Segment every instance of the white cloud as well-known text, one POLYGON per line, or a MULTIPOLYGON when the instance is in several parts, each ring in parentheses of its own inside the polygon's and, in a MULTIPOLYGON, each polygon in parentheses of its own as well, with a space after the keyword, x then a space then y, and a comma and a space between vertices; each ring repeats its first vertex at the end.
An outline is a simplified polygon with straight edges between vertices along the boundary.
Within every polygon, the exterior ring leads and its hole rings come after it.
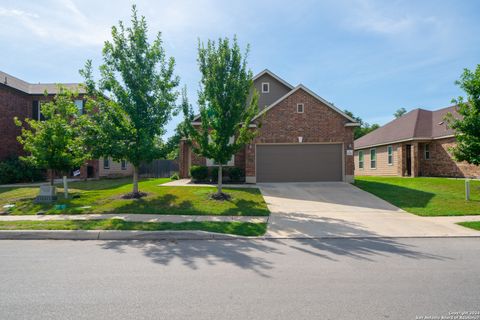
POLYGON ((39 17, 38 14, 27 12, 21 10, 13 9, 9 9, 0 7, 0 16, 10 17, 29 18, 37 18, 39 17))

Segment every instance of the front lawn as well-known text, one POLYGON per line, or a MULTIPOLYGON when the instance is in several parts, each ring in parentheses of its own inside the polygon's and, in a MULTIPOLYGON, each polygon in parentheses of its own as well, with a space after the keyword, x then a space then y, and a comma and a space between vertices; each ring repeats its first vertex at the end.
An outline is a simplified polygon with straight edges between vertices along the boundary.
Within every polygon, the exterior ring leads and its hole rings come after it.
POLYGON ((39 221, 0 221, 0 230, 131 230, 140 231, 189 230, 198 230, 212 232, 245 236, 260 236, 265 233, 267 227, 265 223, 231 222, 184 222, 180 223, 160 222, 139 222, 125 221, 121 219, 106 219, 102 220, 61 220, 39 221))
POLYGON ((480 221, 470 221, 468 222, 462 222, 458 223, 459 225, 476 230, 480 231, 480 221))
POLYGON ((122 199, 122 195, 130 192, 132 188, 131 179, 104 179, 106 180, 74 182, 69 184, 70 199, 63 199, 63 189, 59 186, 58 193, 59 199, 56 204, 36 204, 32 201, 38 193, 39 187, 0 188, 0 211, 6 203, 16 205, 8 212, 13 215, 48 214, 82 214, 99 213, 168 214, 199 215, 264 216, 269 215, 269 211, 261 194, 257 188, 225 188, 225 192, 229 193, 232 197, 229 201, 217 201, 209 199, 209 195, 215 191, 215 187, 175 187, 161 186, 160 184, 170 181, 169 179, 144 179, 139 182, 139 189, 149 195, 140 199, 122 199), (66 208, 60 208, 56 206, 65 204, 66 208))
POLYGON ((461 179, 437 178, 420 177, 416 178, 400 177, 355 177, 355 184, 356 186, 377 196, 408 212, 423 216, 447 216, 480 215, 480 181, 471 181, 471 201, 466 201, 464 189, 465 182, 461 179))

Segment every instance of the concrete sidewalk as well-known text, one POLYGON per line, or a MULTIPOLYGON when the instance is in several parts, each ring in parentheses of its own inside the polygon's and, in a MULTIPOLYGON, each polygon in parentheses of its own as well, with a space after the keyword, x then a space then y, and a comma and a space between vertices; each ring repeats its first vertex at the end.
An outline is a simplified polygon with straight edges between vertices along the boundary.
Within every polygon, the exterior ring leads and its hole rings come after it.
MULTIPOLYGON (((199 183, 195 183, 190 179, 178 179, 180 180, 175 180, 159 185, 160 186, 182 186, 201 187, 215 187, 218 185, 214 184, 199 183)), ((257 188, 259 187, 253 184, 223 184, 223 188, 257 188)))
POLYGON ((171 222, 175 223, 196 221, 199 222, 240 222, 261 223, 265 223, 269 220, 267 216, 220 216, 198 215, 170 215, 148 214, 85 214, 81 215, 14 215, 0 216, 0 221, 41 221, 64 220, 90 220, 113 219, 121 219, 126 221, 145 222, 171 222))

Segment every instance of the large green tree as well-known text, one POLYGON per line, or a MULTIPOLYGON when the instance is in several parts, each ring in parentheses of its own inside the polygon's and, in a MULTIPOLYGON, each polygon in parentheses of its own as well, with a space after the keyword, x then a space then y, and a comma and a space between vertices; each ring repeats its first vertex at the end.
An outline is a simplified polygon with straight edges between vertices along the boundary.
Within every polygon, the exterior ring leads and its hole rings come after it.
POLYGON ((250 123, 258 110, 258 94, 253 87, 253 74, 247 67, 248 47, 243 55, 235 36, 232 42, 227 38, 221 39, 217 42, 209 40, 207 44, 199 43, 198 52, 198 62, 201 74, 200 88, 198 94, 198 101, 201 125, 197 128, 192 127, 193 111, 187 100, 185 90, 183 94, 183 109, 185 117, 185 131, 195 153, 213 160, 218 166, 218 189, 214 198, 219 199, 229 198, 222 191, 222 167, 228 163, 232 156, 253 139, 256 133, 254 129, 249 127, 250 123))
POLYGON ((28 155, 21 158, 37 167, 51 170, 50 184, 53 185, 54 178, 55 174, 59 173, 66 174, 72 170, 81 166, 90 155, 87 151, 83 134, 86 122, 85 116, 80 113, 74 102, 78 97, 77 93, 70 91, 63 87, 59 86, 59 91, 51 101, 42 103, 39 112, 44 116, 42 120, 26 118, 23 122, 15 117, 15 122, 18 126, 22 126, 22 130, 21 135, 16 138, 23 146, 28 155))
POLYGON ((466 98, 460 97, 451 101, 457 105, 456 109, 460 117, 456 117, 451 114, 447 115, 446 119, 450 127, 455 130, 455 134, 457 143, 451 150, 454 156, 457 161, 465 161, 471 164, 480 165, 480 63, 474 71, 465 68, 459 80, 455 82, 466 94, 466 98))
POLYGON ((345 110, 344 111, 345 113, 352 118, 358 123, 361 125, 354 128, 354 139, 357 139, 379 128, 380 126, 381 125, 375 124, 370 125, 369 123, 365 122, 359 117, 354 115, 351 111, 345 110))
POLYGON ((148 31, 145 16, 138 17, 136 6, 132 7, 131 27, 127 27, 120 21, 118 26, 112 26, 112 41, 106 41, 103 50, 103 58, 104 62, 100 67, 101 79, 97 88, 92 76, 91 61, 87 62, 85 69, 81 70, 81 74, 85 77, 87 87, 90 93, 89 107, 92 111, 93 124, 90 128, 88 136, 95 156, 100 157, 110 157, 117 161, 124 159, 133 165, 133 191, 129 196, 136 197, 142 196, 138 188, 138 170, 141 162, 150 162, 158 156, 158 140, 165 132, 165 124, 170 120, 178 94, 176 88, 179 83, 179 78, 174 75, 174 57, 167 58, 159 32, 151 44, 147 36, 148 31))

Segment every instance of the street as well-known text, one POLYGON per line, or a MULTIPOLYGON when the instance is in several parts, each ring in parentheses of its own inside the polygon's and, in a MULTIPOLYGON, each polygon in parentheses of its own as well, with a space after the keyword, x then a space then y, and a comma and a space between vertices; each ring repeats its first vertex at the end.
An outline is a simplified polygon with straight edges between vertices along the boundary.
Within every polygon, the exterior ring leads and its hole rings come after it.
POLYGON ((189 241, 167 242, 123 241, 0 241, 0 319, 268 319, 415 319, 422 316, 445 316, 452 312, 478 311, 480 307, 480 275, 477 270, 480 263, 480 238, 422 238, 416 239, 356 238, 311 240, 301 239, 277 240, 189 241))

